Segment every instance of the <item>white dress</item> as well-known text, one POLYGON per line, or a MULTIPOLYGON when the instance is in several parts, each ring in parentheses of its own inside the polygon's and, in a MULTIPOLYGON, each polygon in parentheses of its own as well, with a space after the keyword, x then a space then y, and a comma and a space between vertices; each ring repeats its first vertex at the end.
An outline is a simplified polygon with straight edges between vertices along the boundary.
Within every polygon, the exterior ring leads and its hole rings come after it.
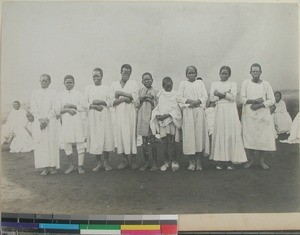
POLYGON ((242 118, 242 132, 244 147, 248 149, 268 151, 275 151, 276 149, 274 134, 274 124, 271 116, 269 107, 275 103, 274 93, 269 83, 263 80, 261 83, 255 83, 250 79, 243 81, 241 92, 241 101, 243 105, 242 118), (250 108, 251 104, 246 104, 248 99, 256 99, 261 97, 264 101, 265 108, 261 108, 255 111, 250 108))
POLYGON ((113 125, 115 125, 115 136, 117 151, 118 154, 124 153, 127 154, 137 154, 137 141, 136 132, 137 118, 137 114, 134 103, 138 100, 138 86, 136 81, 129 79, 126 83, 124 87, 121 86, 120 81, 116 81, 111 84, 111 88, 113 92, 114 97, 116 91, 122 91, 131 94, 133 98, 132 102, 128 104, 124 102, 114 107, 114 121, 113 125))
POLYGON ((57 92, 51 89, 47 88, 45 89, 41 89, 34 91, 31 97, 31 112, 34 116, 33 129, 34 148, 35 168, 39 168, 52 167, 60 168, 60 162, 58 140, 58 131, 57 129, 58 125, 58 121, 55 116, 55 103, 57 92), (41 131, 39 119, 41 118, 48 118, 49 122, 46 128, 41 131))
POLYGON ((110 87, 103 85, 95 86, 97 85, 90 85, 86 87, 84 94, 88 111, 87 134, 87 152, 97 155, 102 153, 104 151, 114 151, 114 134, 112 124, 111 114, 109 109, 112 105, 112 93, 110 87), (101 100, 107 102, 107 107, 103 106, 103 111, 98 111, 94 109, 89 109, 90 104, 95 100, 101 100))
POLYGON ((33 141, 32 137, 27 131, 25 128, 27 124, 28 121, 26 115, 26 111, 21 108, 18 110, 13 109, 10 113, 7 119, 4 129, 5 135, 9 135, 13 134, 15 136, 14 137, 10 145, 10 151, 11 153, 28 152, 32 150, 33 150, 33 141))
POLYGON ((178 92, 178 102, 182 109, 183 117, 182 131, 183 145, 183 153, 186 155, 192 155, 196 153, 204 151, 205 154, 209 154, 209 140, 205 110, 206 102, 208 98, 207 92, 203 82, 201 80, 197 80, 193 82, 186 81, 182 81, 179 85, 178 92), (200 107, 194 108, 190 108, 186 101, 189 99, 196 100, 200 99, 201 103, 200 107))
POLYGON ((76 113, 74 116, 68 113, 62 114, 62 130, 61 137, 64 143, 83 143, 85 140, 85 132, 83 120, 82 115, 81 113, 85 111, 84 108, 84 99, 82 93, 76 90, 64 90, 58 94, 56 105, 57 113, 62 109, 63 109, 64 105, 69 104, 76 105, 77 108, 76 113))
POLYGON ((214 131, 212 135, 212 145, 210 159, 216 161, 230 161, 233 163, 239 163, 246 162, 247 158, 245 152, 241 132, 241 124, 238 117, 238 114, 235 100, 237 91, 237 87, 236 82, 222 81, 212 83, 211 87, 210 96, 210 100, 216 102, 216 109, 214 127, 214 131), (213 95, 215 91, 223 92, 227 92, 225 99, 219 100, 219 97, 213 95))
POLYGON ((289 132, 291 128, 292 122, 292 120, 287 110, 285 102, 282 100, 281 100, 277 103, 275 103, 276 108, 273 114, 274 116, 274 121, 276 130, 278 134, 289 132))

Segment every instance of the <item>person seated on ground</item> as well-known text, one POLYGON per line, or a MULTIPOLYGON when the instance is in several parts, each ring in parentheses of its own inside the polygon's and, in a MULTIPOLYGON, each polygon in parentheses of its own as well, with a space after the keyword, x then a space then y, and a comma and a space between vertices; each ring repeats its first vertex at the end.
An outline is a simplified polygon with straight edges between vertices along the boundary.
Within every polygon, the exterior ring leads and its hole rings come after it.
POLYGON ((282 100, 282 96, 281 92, 277 91, 273 93, 274 94, 276 102, 275 104, 276 108, 273 115, 274 115, 274 121, 277 134, 288 133, 289 133, 292 124, 292 120, 287 110, 285 102, 282 100))
POLYGON ((299 121, 300 117, 299 115, 299 111, 297 115, 294 119, 291 126, 290 133, 290 137, 289 135, 288 139, 284 140, 280 140, 281 143, 290 143, 288 144, 300 143, 300 138, 299 121))
POLYGON ((2 143, 5 148, 3 148, 8 150, 12 153, 27 152, 33 150, 33 141, 32 136, 27 130, 28 118, 25 110, 19 107, 21 106, 19 101, 14 101, 13 104, 13 109, 10 113, 5 124, 2 127, 2 143))

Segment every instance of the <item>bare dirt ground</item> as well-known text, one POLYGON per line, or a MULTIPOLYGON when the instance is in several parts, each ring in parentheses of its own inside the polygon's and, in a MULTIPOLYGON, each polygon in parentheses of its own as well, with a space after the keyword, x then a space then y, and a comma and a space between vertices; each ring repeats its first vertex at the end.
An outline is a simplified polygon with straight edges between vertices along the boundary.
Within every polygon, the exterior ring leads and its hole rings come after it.
MULTIPOLYGON (((292 145, 277 143, 278 150, 266 157, 267 163, 271 166, 270 170, 261 170, 257 164, 248 170, 238 166, 232 171, 225 170, 217 171, 213 163, 206 158, 203 162, 204 170, 200 172, 191 172, 187 170, 188 161, 182 154, 180 145, 177 145, 177 154, 181 169, 177 172, 163 172, 159 171, 155 172, 126 169, 120 171, 116 170, 108 172, 102 171, 95 173, 91 170, 95 165, 94 157, 87 155, 85 162, 86 174, 80 175, 75 172, 65 176, 63 172, 67 167, 65 155, 61 151, 61 169, 58 175, 40 176, 40 171, 34 169, 33 152, 22 154, 11 154, 7 152, 2 152, 1 191, 3 212, 45 213, 93 215, 110 214, 153 214, 178 213, 182 214, 191 213, 263 213, 300 212, 300 195, 299 144, 292 145)), ((118 165, 120 157, 114 154, 110 158, 110 163, 114 168, 118 165)), ((159 155, 161 164, 163 155, 159 155)), ((159 153, 163 153, 160 145, 159 153)), ((140 164, 144 161, 139 157, 140 164)))

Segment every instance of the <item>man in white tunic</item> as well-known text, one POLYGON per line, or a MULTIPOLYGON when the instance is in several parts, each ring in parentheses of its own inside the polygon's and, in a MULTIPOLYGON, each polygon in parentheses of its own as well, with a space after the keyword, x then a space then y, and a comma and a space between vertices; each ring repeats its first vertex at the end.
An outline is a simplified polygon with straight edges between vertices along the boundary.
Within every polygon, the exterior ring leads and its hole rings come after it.
POLYGON ((60 169, 60 161, 57 135, 58 135, 57 127, 58 125, 55 111, 54 106, 55 108, 56 91, 48 88, 51 82, 51 78, 48 74, 44 74, 40 77, 41 89, 34 91, 31 98, 31 112, 34 117, 33 129, 34 149, 35 168, 45 168, 41 174, 42 175, 53 174, 57 173, 55 169, 60 169))
POLYGON ((205 113, 205 107, 208 97, 206 89, 202 80, 196 80, 197 74, 197 70, 195 66, 188 66, 186 69, 186 74, 187 80, 183 81, 179 84, 178 93, 178 100, 179 104, 182 108, 183 112, 183 123, 182 127, 183 141, 183 153, 189 157, 189 165, 188 170, 202 170, 201 158, 202 152, 209 154, 209 138, 207 128, 207 123, 205 113))
POLYGON ((121 163, 117 168, 122 169, 128 166, 129 160, 129 155, 132 154, 132 162, 131 166, 133 170, 138 168, 136 161, 137 148, 136 137, 136 121, 137 115, 134 103, 138 100, 138 86, 135 80, 129 80, 132 70, 131 66, 128 64, 124 64, 121 68, 121 80, 112 83, 111 87, 115 98, 113 105, 115 109, 116 140, 117 150, 117 154, 124 154, 123 159, 121 163))
POLYGON ((88 110, 88 119, 87 142, 87 151, 91 154, 96 156, 97 161, 97 165, 92 171, 96 172, 103 167, 108 171, 112 169, 108 163, 109 152, 114 151, 114 136, 110 111, 109 109, 112 105, 112 93, 110 87, 102 85, 103 71, 99 68, 95 68, 92 73, 93 77, 94 84, 86 87, 85 92, 85 99, 86 107, 88 110))
POLYGON ((250 69, 250 73, 253 79, 249 79, 243 82, 241 92, 241 103, 243 104, 242 123, 242 134, 245 148, 247 151, 248 162, 245 164, 245 168, 249 168, 255 161, 254 157, 255 149, 258 154, 262 169, 269 169, 269 166, 265 162, 263 154, 263 151, 275 151, 276 149, 274 134, 274 126, 269 107, 275 104, 274 93, 269 83, 260 79, 260 76, 262 72, 260 64, 253 64, 250 69))
POLYGON ((84 146, 85 136, 84 124, 83 122, 81 112, 84 112, 84 99, 82 93, 78 91, 73 89, 75 82, 74 77, 70 75, 66 75, 64 79, 64 84, 66 89, 58 94, 57 103, 56 107, 58 112, 62 115, 62 138, 64 142, 64 149, 69 161, 69 168, 65 172, 65 174, 68 174, 75 170, 73 162, 73 150, 72 148, 73 144, 76 145, 78 156, 78 174, 84 174, 83 164, 84 162, 85 144, 84 146))

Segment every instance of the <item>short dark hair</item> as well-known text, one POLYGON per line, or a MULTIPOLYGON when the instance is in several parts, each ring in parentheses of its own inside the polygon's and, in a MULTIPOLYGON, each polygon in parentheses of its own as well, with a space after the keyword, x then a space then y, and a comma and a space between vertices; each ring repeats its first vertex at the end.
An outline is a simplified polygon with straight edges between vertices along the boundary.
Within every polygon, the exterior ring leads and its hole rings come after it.
POLYGON ((95 71, 100 72, 103 77, 103 70, 100 68, 96 68, 92 71, 94 72, 95 71))
POLYGON ((74 83, 75 81, 75 80, 73 76, 71 75, 66 75, 64 78, 64 82, 68 79, 72 79, 74 83))
POLYGON ((121 74, 123 69, 123 68, 127 69, 131 69, 129 70, 132 71, 132 67, 128 64, 123 64, 121 68, 121 74))
POLYGON ((142 78, 147 75, 149 75, 153 81, 153 79, 151 73, 147 72, 145 72, 142 76, 142 78))
POLYGON ((186 71, 186 75, 187 73, 187 71, 191 68, 195 70, 196 74, 197 77, 197 68, 194 66, 187 66, 186 71))
POLYGON ((162 81, 162 85, 163 85, 167 82, 169 82, 173 84, 173 82, 171 78, 169 77, 164 77, 162 81))
POLYGON ((13 104, 15 103, 19 103, 17 104, 21 105, 19 101, 17 100, 13 102, 13 104))
POLYGON ((197 77, 196 80, 200 80, 203 81, 202 77, 197 77))
POLYGON ((255 64, 252 64, 250 68, 250 72, 251 72, 253 67, 259 67, 260 68, 260 72, 261 70, 262 72, 261 65, 257 63, 253 63, 255 64))
POLYGON ((281 99, 282 97, 282 93, 280 91, 276 91, 275 90, 274 95, 277 94, 279 94, 281 99))
POLYGON ((222 66, 220 69, 219 73, 221 73, 222 70, 227 70, 230 76, 231 74, 231 68, 228 66, 222 66))
POLYGON ((42 74, 40 77, 40 78, 43 77, 47 77, 51 83, 51 79, 50 75, 45 73, 46 74, 42 74))

